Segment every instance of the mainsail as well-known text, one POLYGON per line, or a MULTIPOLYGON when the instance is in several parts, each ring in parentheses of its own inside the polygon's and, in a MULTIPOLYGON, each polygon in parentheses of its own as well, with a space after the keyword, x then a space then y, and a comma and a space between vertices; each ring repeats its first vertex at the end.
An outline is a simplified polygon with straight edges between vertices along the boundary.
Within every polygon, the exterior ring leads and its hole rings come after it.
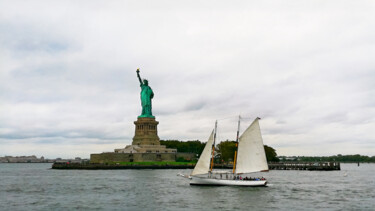
POLYGON ((214 132, 213 130, 209 138, 201 155, 191 175, 206 174, 208 173, 210 166, 210 160, 211 156, 212 146, 214 139, 214 132))
POLYGON ((248 173, 255 172, 264 171, 268 170, 268 166, 266 157, 262 138, 260 130, 259 122, 257 117, 253 122, 244 132, 239 138, 238 153, 237 158, 236 173, 248 173))

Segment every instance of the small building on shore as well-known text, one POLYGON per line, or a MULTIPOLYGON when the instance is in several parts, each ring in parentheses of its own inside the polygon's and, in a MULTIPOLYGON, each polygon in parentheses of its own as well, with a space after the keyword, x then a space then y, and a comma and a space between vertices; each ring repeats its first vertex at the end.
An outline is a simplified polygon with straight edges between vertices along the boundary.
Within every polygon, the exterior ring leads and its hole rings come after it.
POLYGON ((37 158, 35 155, 30 155, 32 156, 10 156, 0 157, 0 163, 41 163, 46 162, 46 161, 43 156, 41 158, 37 158))

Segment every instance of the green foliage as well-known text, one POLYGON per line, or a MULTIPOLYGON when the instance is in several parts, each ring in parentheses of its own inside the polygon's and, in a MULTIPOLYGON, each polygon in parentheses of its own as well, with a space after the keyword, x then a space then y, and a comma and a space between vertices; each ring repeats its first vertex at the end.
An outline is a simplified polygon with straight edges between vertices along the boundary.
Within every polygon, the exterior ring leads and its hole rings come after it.
MULTIPOLYGON (((185 142, 176 140, 161 140, 160 143, 162 145, 166 145, 168 149, 169 148, 172 148, 177 149, 178 152, 182 152, 193 153, 200 155, 205 147, 205 143, 198 141, 200 140, 189 141, 185 142)), ((216 154, 217 152, 216 160, 221 163, 222 161, 227 162, 233 161, 234 157, 234 153, 236 149, 236 145, 235 141, 226 140, 219 143, 216 147, 216 154)), ((267 159, 267 161, 272 162, 278 162, 279 160, 277 156, 276 150, 266 145, 264 145, 267 159)), ((182 158, 177 158, 177 162, 178 161, 184 162, 185 160, 182 158)))
POLYGON ((176 140, 161 140, 160 143, 162 145, 166 145, 167 148, 172 148, 177 149, 178 152, 182 152, 193 153, 200 155, 202 152, 205 146, 205 143, 200 142, 199 140, 189 141, 185 142, 176 140))
MULTIPOLYGON (((220 143, 216 146, 216 152, 219 153, 220 156, 222 161, 226 162, 233 161, 234 157, 234 153, 236 149, 236 145, 235 141, 231 141, 227 140, 220 143)), ((279 162, 279 159, 277 158, 277 154, 275 149, 266 145, 264 145, 266 156, 268 162, 279 162)))
POLYGON ((189 161, 184 159, 184 157, 177 157, 176 160, 176 162, 189 162, 189 161))
POLYGON ((269 146, 265 145, 264 144, 265 154, 266 152, 266 157, 268 162, 279 162, 279 158, 277 156, 276 150, 269 146))
POLYGON ((219 153, 221 160, 225 162, 233 161, 234 157, 234 153, 236 149, 236 145, 235 141, 231 141, 228 140, 221 142, 216 146, 216 152, 219 153))

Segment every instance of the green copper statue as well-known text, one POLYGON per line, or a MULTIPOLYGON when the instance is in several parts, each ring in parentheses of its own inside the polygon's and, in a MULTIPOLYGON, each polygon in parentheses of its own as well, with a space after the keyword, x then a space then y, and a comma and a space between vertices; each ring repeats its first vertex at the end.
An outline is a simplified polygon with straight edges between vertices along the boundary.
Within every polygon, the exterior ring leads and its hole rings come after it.
POLYGON ((139 80, 141 88, 141 98, 142 112, 140 116, 138 116, 139 118, 146 117, 151 118, 155 118, 152 114, 152 104, 151 99, 153 98, 154 94, 150 86, 148 86, 148 80, 144 79, 143 82, 139 74, 139 69, 137 69, 137 76, 139 80))

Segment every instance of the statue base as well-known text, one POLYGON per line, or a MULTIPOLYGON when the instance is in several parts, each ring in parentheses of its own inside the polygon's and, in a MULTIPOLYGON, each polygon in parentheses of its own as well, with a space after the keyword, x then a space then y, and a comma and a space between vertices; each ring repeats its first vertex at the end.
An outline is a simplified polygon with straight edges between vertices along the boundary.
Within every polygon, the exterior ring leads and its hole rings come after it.
POLYGON ((157 133, 157 125, 160 123, 154 119, 156 118, 144 117, 138 117, 137 121, 134 122, 135 126, 135 136, 134 134, 132 145, 129 145, 122 149, 115 149, 115 153, 175 153, 178 151, 175 149, 169 149, 165 146, 160 144, 160 140, 157 133))
POLYGON ((169 161, 167 162, 176 161, 176 157, 188 157, 189 159, 193 159, 195 155, 194 153, 177 153, 177 149, 169 149, 164 145, 160 145, 160 140, 157 133, 157 125, 160 123, 154 119, 156 118, 148 117, 138 117, 136 122, 134 122, 135 126, 135 136, 134 134, 132 145, 129 145, 124 148, 120 149, 115 149, 114 152, 108 152, 97 154, 91 154, 90 159, 90 163, 105 163, 128 162, 141 162, 164 161, 169 161))
POLYGON ((132 145, 140 145, 138 146, 145 145, 160 145, 160 140, 157 133, 157 125, 160 123, 154 119, 156 118, 142 117, 143 118, 138 117, 137 121, 134 122, 135 126, 135 136, 134 134, 132 145))

